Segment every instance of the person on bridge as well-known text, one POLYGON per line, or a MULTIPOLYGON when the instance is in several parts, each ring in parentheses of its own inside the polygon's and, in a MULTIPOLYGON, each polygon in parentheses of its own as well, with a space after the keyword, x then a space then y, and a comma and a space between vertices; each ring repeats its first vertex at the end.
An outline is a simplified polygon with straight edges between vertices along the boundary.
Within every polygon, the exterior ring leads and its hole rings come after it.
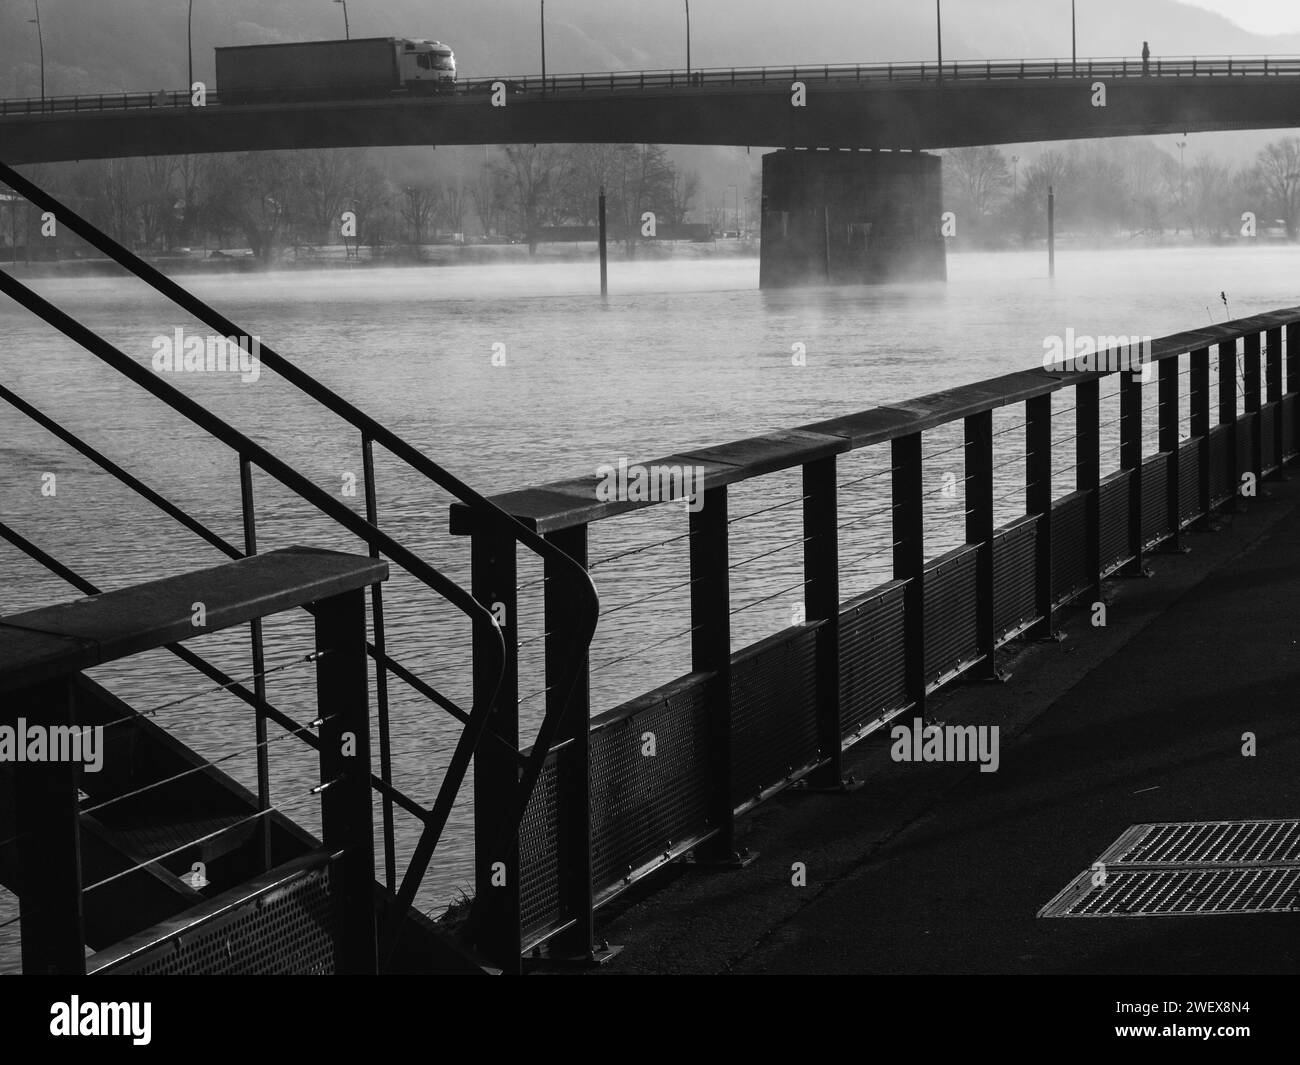
POLYGON ((1149 72, 1150 51, 1148 42, 1144 41, 1142 51, 1142 70, 1143 76, 1147 76, 1149 72))

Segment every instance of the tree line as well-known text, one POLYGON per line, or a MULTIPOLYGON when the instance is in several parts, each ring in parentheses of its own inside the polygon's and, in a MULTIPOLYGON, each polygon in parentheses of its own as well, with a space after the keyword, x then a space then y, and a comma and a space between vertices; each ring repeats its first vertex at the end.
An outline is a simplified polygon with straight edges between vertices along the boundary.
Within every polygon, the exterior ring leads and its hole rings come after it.
MULTIPOLYGON (((469 231, 482 238, 526 242, 534 251, 541 226, 596 224, 599 191, 605 189, 609 223, 635 241, 644 212, 654 212, 658 221, 675 224, 686 221, 700 187, 697 174, 680 169, 660 145, 511 145, 492 150, 478 167, 456 175, 413 178, 388 155, 357 149, 338 149, 113 159, 73 164, 43 164, 22 169, 36 183, 138 254, 161 254, 177 248, 248 248, 261 261, 270 261, 287 248, 304 255, 323 245, 369 246, 378 254, 418 256, 419 246, 439 238, 464 239, 469 231)), ((0 216, 0 240, 15 247, 38 244, 40 213, 8 204, 0 216)))
POLYGON ((1246 213, 1254 217, 1259 234, 1280 222, 1289 241, 1300 237, 1300 138, 1290 137, 1268 143, 1254 158, 1237 166, 1205 152, 1189 158, 1184 141, 1171 152, 1145 139, 1079 142, 1045 151, 1029 162, 993 146, 954 149, 944 154, 945 209, 957 214, 957 238, 979 247, 1015 246, 1045 237, 1048 187, 1055 191, 1056 229, 1096 238, 1121 234, 1157 237, 1172 234, 1215 240, 1243 235, 1246 213))

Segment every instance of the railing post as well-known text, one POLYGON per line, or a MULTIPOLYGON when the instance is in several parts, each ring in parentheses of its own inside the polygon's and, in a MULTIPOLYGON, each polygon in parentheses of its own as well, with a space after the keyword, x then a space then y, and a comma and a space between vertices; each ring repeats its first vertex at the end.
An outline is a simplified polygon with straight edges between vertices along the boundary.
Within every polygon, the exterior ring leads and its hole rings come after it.
POLYGON ((816 649, 816 702, 820 753, 825 762, 808 777, 808 784, 820 788, 839 788, 844 785, 840 704, 838 515, 837 502, 837 460, 833 455, 802 466, 804 559, 804 601, 806 623, 819 625, 816 649))
MULTIPOLYGON (((505 645, 504 670, 483 738, 474 754, 475 891, 482 916, 477 943, 487 957, 509 974, 521 973, 521 898, 518 848, 505 847, 506 853, 496 853, 517 832, 519 765, 514 753, 519 745, 518 683, 517 574, 516 542, 513 536, 492 524, 474 528, 471 546, 471 593, 478 602, 497 615, 505 645)), ((491 632, 476 624, 473 637, 474 679, 474 703, 490 699, 498 677, 482 664, 494 661, 491 632)))
POLYGON ((726 485, 707 489, 701 494, 701 509, 689 513, 691 598, 691 643, 692 671, 711 674, 707 688, 710 798, 708 824, 716 833, 696 854, 696 858, 711 864, 737 862, 734 832, 732 704, 728 521, 728 494, 726 485))
MULTIPOLYGON (((589 663, 585 657, 567 709, 563 705, 566 692, 557 690, 567 665, 578 650, 571 621, 577 574, 551 557, 544 562, 545 589, 544 594, 546 714, 562 714, 554 743, 567 744, 556 755, 557 812, 556 816, 560 906, 562 917, 576 922, 552 942, 550 954, 590 960, 596 956, 593 892, 589 777, 590 757, 590 708, 589 663)), ((588 526, 584 524, 547 534, 546 539, 585 569, 588 565, 588 526)))
POLYGON ((1076 490, 1087 492, 1085 507, 1086 567, 1092 586, 1093 601, 1098 601, 1101 596, 1100 517, 1100 379, 1092 379, 1076 385, 1076 490))
POLYGON ((904 594, 904 680, 906 696, 915 716, 925 719, 926 712, 924 593, 924 544, 922 435, 918 432, 891 440, 893 523, 893 578, 907 582, 904 594))
MULTIPOLYGON (((22 966, 24 974, 57 975, 83 975, 86 970, 79 825, 78 763, 73 761, 23 761, 13 764, 15 824, 21 878, 19 885, 22 966)), ((14 716, 47 729, 75 726, 74 690, 70 676, 19 691, 13 699, 14 716)))
POLYGON ((711 864, 737 862, 736 843, 735 804, 732 793, 731 595, 727 515, 727 485, 704 490, 699 510, 690 512, 690 669, 708 675, 706 701, 708 717, 708 825, 716 834, 694 854, 697 860, 711 864))
POLYGON ((1209 348, 1201 348, 1192 352, 1190 358, 1190 431, 1192 438, 1198 442, 1198 512, 1202 521, 1209 516, 1210 508, 1210 450, 1209 446, 1210 414, 1209 348))
POLYGON ((1040 619, 1026 634, 1033 638, 1051 638, 1055 630, 1052 588, 1052 542, 1051 532, 1052 468, 1051 393, 1027 399, 1025 406, 1026 418, 1025 447, 1026 514, 1037 516, 1035 563, 1035 612, 1040 619))
POLYGON ((1281 405, 1282 395, 1282 332, 1280 327, 1266 331, 1265 371, 1266 399, 1269 404, 1274 405, 1273 422, 1273 453, 1276 457, 1276 463, 1279 475, 1283 464, 1283 414, 1281 405))
POLYGON ((1286 326, 1286 371, 1284 385, 1284 395, 1300 391, 1300 322, 1292 322, 1286 326))
POLYGON ((1142 524, 1142 468, 1143 446, 1142 403, 1142 381, 1138 374, 1120 370, 1119 374, 1120 384, 1120 468, 1129 471, 1129 547, 1134 557, 1122 570, 1122 576, 1145 576, 1142 524))
POLYGON ((1262 376, 1261 353, 1261 334, 1255 330, 1244 337, 1243 373, 1244 381, 1244 405, 1247 423, 1251 428, 1251 438, 1250 471, 1254 474, 1256 481, 1256 492, 1263 475, 1261 416, 1261 386, 1262 376))
POLYGON ((1236 431, 1237 416, 1236 339, 1218 344, 1218 391, 1219 425, 1227 426, 1224 461, 1227 467, 1226 482, 1230 487, 1234 504, 1240 485, 1237 473, 1237 453, 1236 431))
POLYGON ((993 559, 994 508, 992 410, 968 416, 964 419, 965 459, 966 543, 978 544, 976 560, 976 616, 977 648, 983 658, 972 672, 974 676, 986 679, 996 677, 993 559))
POLYGON ((1181 527, 1182 499, 1181 494, 1179 431, 1179 358, 1167 358, 1157 364, 1158 395, 1159 451, 1169 455, 1167 469, 1167 518, 1172 535, 1169 545, 1172 551, 1184 551, 1181 527))
POLYGON ((358 589, 317 602, 315 614, 315 636, 317 659, 318 715, 321 719, 320 750, 322 834, 325 847, 344 852, 337 866, 346 919, 343 939, 339 945, 338 972, 346 974, 373 974, 377 972, 375 869, 372 808, 365 592, 358 589))

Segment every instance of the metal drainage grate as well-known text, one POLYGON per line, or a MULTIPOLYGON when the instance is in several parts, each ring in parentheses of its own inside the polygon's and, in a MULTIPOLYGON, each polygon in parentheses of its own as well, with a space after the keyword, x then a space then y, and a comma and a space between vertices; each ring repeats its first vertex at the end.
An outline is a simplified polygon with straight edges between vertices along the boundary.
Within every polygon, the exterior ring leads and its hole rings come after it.
POLYGON ((1254 821, 1148 824, 1132 826, 1093 864, 1040 910, 1038 917, 1133 917, 1300 912, 1300 821, 1254 821))
POLYGON ((1144 824, 1131 828, 1098 859, 1105 864, 1144 864, 1149 865, 1202 864, 1225 865, 1300 863, 1300 821, 1292 820, 1144 824))

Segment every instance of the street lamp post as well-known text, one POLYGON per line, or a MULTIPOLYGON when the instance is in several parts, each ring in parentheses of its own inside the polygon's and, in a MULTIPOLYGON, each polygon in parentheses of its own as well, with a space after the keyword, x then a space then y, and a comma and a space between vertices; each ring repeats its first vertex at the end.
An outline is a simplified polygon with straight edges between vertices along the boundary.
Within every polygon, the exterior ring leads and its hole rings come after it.
POLYGON ((686 30, 686 63, 688 78, 691 72, 691 42, 690 13, 689 0, 685 0, 686 30))
POLYGON ((1072 43, 1072 73, 1077 73, 1077 33, 1075 13, 1075 0, 1071 0, 1072 43))
POLYGON ((347 0, 332 0, 334 2, 342 5, 345 22, 345 38, 350 40, 350 27, 347 8, 347 0))
POLYGON ((36 25, 38 32, 38 42, 40 58, 40 71, 41 99, 43 105, 45 98, 45 67, 43 47, 43 35, 40 17, 39 4, 39 0, 34 0, 36 18, 27 21, 36 25))
POLYGON ((941 7, 941 0, 936 0, 936 18, 937 40, 938 72, 938 80, 942 80, 943 74, 942 61, 942 30, 941 7))
POLYGON ((188 71, 189 75, 188 85, 191 90, 194 82, 193 75, 192 23, 193 7, 194 0, 189 0, 189 6, 187 24, 188 71))
POLYGON ((541 57, 542 91, 544 94, 546 90, 546 58, 545 35, 545 0, 541 0, 540 9, 541 57))

